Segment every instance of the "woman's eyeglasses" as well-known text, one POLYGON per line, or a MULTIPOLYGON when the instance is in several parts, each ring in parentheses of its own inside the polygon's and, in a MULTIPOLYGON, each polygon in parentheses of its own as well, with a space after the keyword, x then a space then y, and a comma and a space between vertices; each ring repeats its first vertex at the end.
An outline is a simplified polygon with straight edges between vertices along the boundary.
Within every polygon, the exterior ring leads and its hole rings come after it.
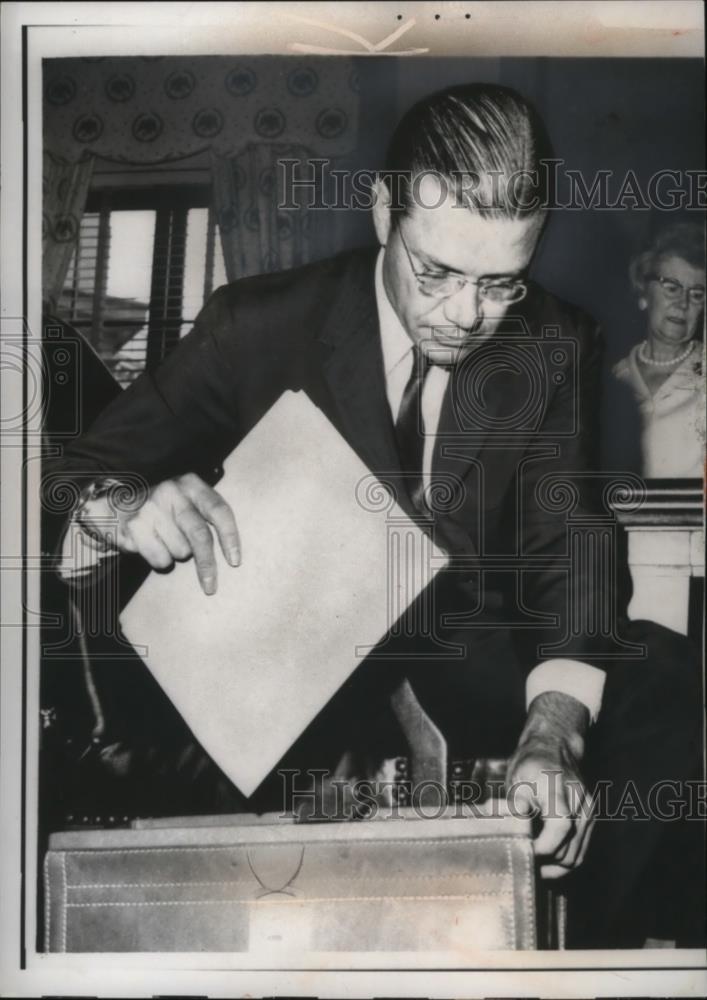
POLYGON ((482 279, 478 282, 447 272, 440 274, 428 271, 417 271, 403 235, 401 226, 397 227, 413 274, 421 291, 425 294, 440 299, 448 298, 456 294, 467 284, 476 285, 480 296, 492 302, 507 304, 518 302, 525 298, 528 290, 525 283, 518 281, 508 281, 489 279, 482 279))
POLYGON ((655 274, 649 275, 649 280, 658 281, 664 296, 667 300, 681 299, 686 291, 691 304, 700 305, 704 304, 705 298, 705 287, 697 286, 686 288, 682 283, 677 280, 655 274))

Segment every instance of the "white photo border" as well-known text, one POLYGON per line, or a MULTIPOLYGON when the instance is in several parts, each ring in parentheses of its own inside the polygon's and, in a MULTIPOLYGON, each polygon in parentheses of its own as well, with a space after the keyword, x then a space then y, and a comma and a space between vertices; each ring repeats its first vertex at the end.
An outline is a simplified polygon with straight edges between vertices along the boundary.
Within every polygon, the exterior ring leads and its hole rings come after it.
POLYGON ((0 995, 173 995, 435 996, 525 996, 702 995, 707 993, 707 965, 703 951, 508 953, 481 955, 474 969, 410 967, 400 955, 398 969, 372 970, 371 955, 347 955, 344 969, 340 959, 322 955, 322 966, 284 969, 256 968, 247 956, 189 954, 129 955, 53 955, 35 951, 36 846, 38 717, 39 651, 39 607, 40 549, 38 491, 37 435, 41 416, 31 405, 37 385, 31 384, 33 356, 41 326, 41 58, 82 55, 184 55, 311 52, 402 57, 412 52, 433 56, 614 56, 704 57, 703 7, 699 0, 582 3, 540 2, 470 2, 440 3, 5 3, 2 12, 2 421, 3 433, 2 472, 2 674, 0 680, 0 801, 2 805, 0 864, 0 995))

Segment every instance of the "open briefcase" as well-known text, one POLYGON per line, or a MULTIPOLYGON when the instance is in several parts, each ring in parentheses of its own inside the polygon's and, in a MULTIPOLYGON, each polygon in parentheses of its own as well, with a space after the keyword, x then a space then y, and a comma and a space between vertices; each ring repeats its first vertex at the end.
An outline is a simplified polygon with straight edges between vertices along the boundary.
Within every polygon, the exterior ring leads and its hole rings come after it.
POLYGON ((215 817, 138 821, 133 828, 53 833, 45 860, 45 949, 54 952, 231 952, 277 956, 315 952, 464 952, 494 949, 531 949, 536 947, 536 907, 530 821, 510 815, 464 816, 449 806, 439 818, 422 819, 410 808, 397 809, 394 817, 352 822, 299 823, 275 815, 215 817))

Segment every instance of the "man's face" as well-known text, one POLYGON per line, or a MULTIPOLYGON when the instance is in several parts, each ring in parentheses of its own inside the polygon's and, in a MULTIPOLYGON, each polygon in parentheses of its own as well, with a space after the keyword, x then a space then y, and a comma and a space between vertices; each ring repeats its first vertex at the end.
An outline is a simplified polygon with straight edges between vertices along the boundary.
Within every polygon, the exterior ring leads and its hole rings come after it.
MULTIPOLYGON (((542 230, 543 216, 535 215, 519 219, 485 218, 458 204, 451 193, 439 207, 430 208, 414 205, 399 221, 397 227, 381 228, 381 213, 376 218, 377 233, 385 246, 383 276, 386 292, 402 324, 411 338, 435 362, 445 364, 454 363, 477 344, 492 335, 501 318, 518 306, 490 300, 479 291, 479 281, 523 280, 542 230), (440 298, 423 290, 415 273, 422 275, 463 277, 470 280, 450 295, 440 298)), ((420 186, 421 203, 436 206, 440 192, 439 181, 428 174, 420 186)))

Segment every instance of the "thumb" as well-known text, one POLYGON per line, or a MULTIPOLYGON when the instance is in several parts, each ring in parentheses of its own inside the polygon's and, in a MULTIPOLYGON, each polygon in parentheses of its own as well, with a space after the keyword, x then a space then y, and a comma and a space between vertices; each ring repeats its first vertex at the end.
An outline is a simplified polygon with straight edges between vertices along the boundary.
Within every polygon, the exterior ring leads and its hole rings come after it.
POLYGON ((513 815, 522 816, 530 816, 538 812, 537 785, 535 782, 527 780, 520 780, 513 783, 510 787, 507 794, 507 800, 511 811, 513 815))

